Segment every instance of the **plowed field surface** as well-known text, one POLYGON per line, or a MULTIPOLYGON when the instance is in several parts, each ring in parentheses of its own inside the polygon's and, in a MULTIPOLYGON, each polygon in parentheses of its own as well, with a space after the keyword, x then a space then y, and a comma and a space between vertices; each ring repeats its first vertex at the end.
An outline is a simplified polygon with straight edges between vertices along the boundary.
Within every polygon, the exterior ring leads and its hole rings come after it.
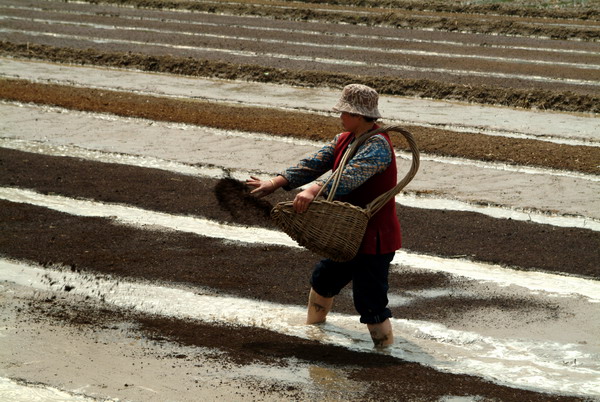
MULTIPOLYGON (((599 399, 600 304, 600 119, 600 14, 597 2, 544 9, 538 2, 464 5, 459 2, 243 1, 110 1, 0 0, 0 229, 0 400, 441 400, 563 401, 599 399), (379 90, 383 124, 401 124, 414 134, 422 154, 421 171, 396 200, 404 239, 390 270, 390 299, 396 343, 386 350, 375 349, 354 310, 350 288, 338 296, 327 324, 304 325, 309 273, 320 257, 298 246, 271 222, 269 212, 276 202, 293 199, 295 192, 280 191, 262 200, 252 197, 242 181, 251 175, 271 177, 317 149, 341 130, 338 117, 329 111, 344 84, 362 82, 379 90)), ((393 137, 401 176, 410 164, 410 154, 401 137, 393 137)))

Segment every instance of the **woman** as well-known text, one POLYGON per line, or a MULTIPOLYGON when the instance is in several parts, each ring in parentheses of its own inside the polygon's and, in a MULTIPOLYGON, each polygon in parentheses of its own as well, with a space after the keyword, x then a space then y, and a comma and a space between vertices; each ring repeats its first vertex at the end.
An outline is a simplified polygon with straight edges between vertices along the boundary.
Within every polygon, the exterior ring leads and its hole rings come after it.
MULTIPOLYGON (((355 308, 360 313, 360 321, 366 324, 375 346, 387 346, 394 342, 387 296, 389 266, 395 251, 401 247, 400 227, 393 198, 371 218, 357 256, 350 261, 341 263, 325 259, 316 264, 310 280, 311 286, 309 297, 307 324, 323 323, 332 306, 334 298, 349 282, 353 282, 353 296, 355 308)), ((328 144, 311 156, 302 160, 295 166, 289 168, 274 178, 262 180, 252 176, 246 183, 253 188, 252 193, 260 197, 267 195, 282 187, 288 191, 316 180, 327 171, 336 169, 347 147, 360 135, 377 128, 376 120, 381 117, 378 108, 378 94, 373 88, 359 84, 350 84, 345 87, 339 100, 332 110, 340 113, 341 122, 345 132, 339 134, 328 144)), ((368 139, 360 148, 344 169, 336 194, 335 199, 363 207, 378 196, 396 186, 396 163, 392 144, 386 133, 380 133, 368 139)), ((325 181, 318 180, 294 197, 293 205, 296 212, 301 213, 307 210, 325 181)), ((331 183, 324 190, 324 194, 328 194, 331 183)))

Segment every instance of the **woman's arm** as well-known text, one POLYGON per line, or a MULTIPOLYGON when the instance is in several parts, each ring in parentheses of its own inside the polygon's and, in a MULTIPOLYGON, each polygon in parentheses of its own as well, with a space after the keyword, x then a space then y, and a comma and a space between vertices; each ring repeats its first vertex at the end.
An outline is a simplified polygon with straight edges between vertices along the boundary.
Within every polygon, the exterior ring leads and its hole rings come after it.
POLYGON ((284 187, 286 190, 290 190, 311 182, 319 177, 328 171, 332 169, 334 161, 334 151, 338 141, 339 133, 331 142, 323 147, 315 153, 301 160, 298 164, 287 169, 280 174, 280 175, 288 180, 288 184, 284 187))
MULTIPOLYGON (((272 193, 281 187, 290 190, 301 186, 314 180, 329 170, 333 167, 334 151, 339 135, 328 144, 312 155, 303 159, 296 165, 287 169, 276 177, 264 180, 258 178, 253 176, 246 180, 246 184, 253 189, 250 193, 259 197, 263 197, 272 193)), ((318 188, 314 195, 318 194, 318 188)))

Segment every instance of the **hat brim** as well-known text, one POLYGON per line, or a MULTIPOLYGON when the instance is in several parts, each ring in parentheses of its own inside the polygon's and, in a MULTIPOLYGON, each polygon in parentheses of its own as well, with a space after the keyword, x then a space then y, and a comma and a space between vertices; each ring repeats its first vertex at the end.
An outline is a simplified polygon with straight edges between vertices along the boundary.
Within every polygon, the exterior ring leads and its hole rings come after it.
POLYGON ((382 117, 378 109, 371 109, 361 108, 341 100, 331 109, 335 112, 346 112, 360 115, 365 117, 374 118, 380 118, 382 117))

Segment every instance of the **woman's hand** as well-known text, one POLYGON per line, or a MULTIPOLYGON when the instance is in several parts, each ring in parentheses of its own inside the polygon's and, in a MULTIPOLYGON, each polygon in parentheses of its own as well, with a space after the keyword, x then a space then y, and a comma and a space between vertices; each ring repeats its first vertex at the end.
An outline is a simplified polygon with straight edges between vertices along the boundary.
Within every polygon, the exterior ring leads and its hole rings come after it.
POLYGON ((315 183, 308 188, 298 193, 294 199, 293 204, 294 209, 297 213, 301 213, 305 212, 308 208, 311 202, 315 199, 321 188, 320 184, 315 183))
POLYGON ((261 198, 272 193, 280 187, 287 184, 287 180, 282 176, 278 176, 274 178, 267 180, 262 180, 256 177, 252 176, 246 180, 246 185, 254 189, 249 193, 255 195, 260 198, 261 198))

